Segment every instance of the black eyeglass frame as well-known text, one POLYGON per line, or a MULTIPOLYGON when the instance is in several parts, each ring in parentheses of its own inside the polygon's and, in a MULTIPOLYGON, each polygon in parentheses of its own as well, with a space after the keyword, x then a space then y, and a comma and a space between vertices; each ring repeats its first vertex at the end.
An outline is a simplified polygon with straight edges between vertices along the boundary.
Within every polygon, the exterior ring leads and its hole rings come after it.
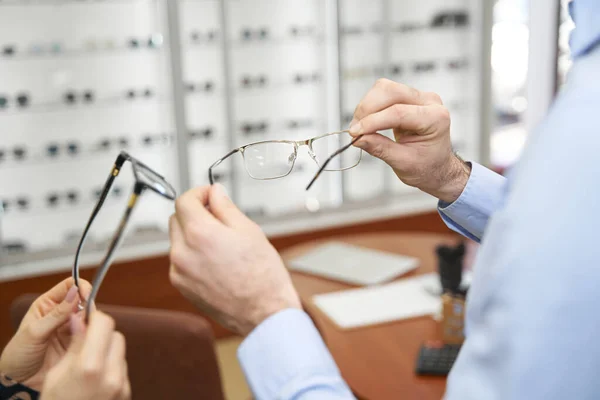
POLYGON ((104 185, 100 196, 94 208, 83 232, 76 251, 73 265, 72 274, 75 286, 79 287, 79 263, 80 255, 89 231, 93 223, 109 194, 114 181, 119 174, 126 161, 131 162, 135 181, 134 187, 126 208, 119 225, 111 241, 106 253, 94 278, 90 295, 80 305, 80 309, 85 309, 85 317, 87 322, 91 309, 100 287, 111 265, 114 254, 120 243, 124 232, 139 197, 147 188, 169 200, 175 200, 176 196, 176 192, 172 185, 167 182, 165 178, 143 163, 133 157, 126 152, 122 151, 118 156, 104 185), (161 191, 158 187, 149 184, 140 177, 144 169, 161 180, 165 190, 161 191))

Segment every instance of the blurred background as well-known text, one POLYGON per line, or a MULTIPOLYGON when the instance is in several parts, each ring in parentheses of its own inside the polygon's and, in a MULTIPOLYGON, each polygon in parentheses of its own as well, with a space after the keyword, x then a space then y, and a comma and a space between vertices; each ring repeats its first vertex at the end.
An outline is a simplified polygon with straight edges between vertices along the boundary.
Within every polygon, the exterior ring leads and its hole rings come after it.
MULTIPOLYGON (((46 276, 50 279, 69 270, 77 242, 119 151, 125 150, 166 177, 179 192, 208 182, 208 167, 231 150, 248 143, 265 140, 302 140, 347 128, 356 105, 377 79, 383 77, 440 94, 452 117, 452 141, 456 151, 466 160, 475 160, 502 172, 514 165, 531 130, 566 79, 570 65, 568 38, 574 25, 567 13, 567 0, 419 0, 101 0, 0 0, 0 280, 7 283, 46 276)), ((213 171, 241 209, 260 224, 279 249, 317 237, 340 233, 385 230, 446 231, 435 213, 436 200, 402 184, 385 164, 364 154, 359 166, 344 172, 326 172, 309 192, 304 189, 318 168, 305 147, 300 147, 294 170, 288 177, 270 181, 252 180, 237 153, 213 171)), ((148 270, 162 262, 168 250, 167 221, 174 205, 150 192, 142 197, 117 260, 122 261, 149 260, 148 270)), ((134 180, 129 166, 122 171, 89 235, 82 262, 91 268, 98 263, 126 205, 134 180)), ((165 305, 166 294, 150 299, 147 305, 165 305)), ((125 303, 125 297, 99 296, 109 302, 125 303)), ((139 285, 155 285, 140 278, 139 285)))
MULTIPOLYGON (((65 1, 57 0, 5 0, 0 3, 0 72, 4 78, 0 90, 0 178, 2 182, 0 223, 4 265, 63 257, 71 253, 117 152, 124 149, 162 174, 180 191, 207 182, 207 167, 231 149, 253 142, 270 139, 301 140, 347 127, 356 104, 380 76, 439 93, 452 114, 452 138, 455 149, 464 157, 502 169, 512 166, 527 136, 529 37, 529 1, 503 0, 482 3, 468 0, 410 2, 399 0, 383 0, 366 3, 355 0, 321 1, 266 0, 258 1, 187 0, 183 1, 119 0, 65 1)), ((225 185, 239 206, 271 235, 289 234, 311 229, 387 217, 433 207, 435 202, 399 182, 385 165, 365 154, 359 167, 343 173, 326 173, 309 192, 304 188, 318 167, 301 147, 293 173, 280 180, 258 181, 249 177, 237 154, 215 169, 216 179, 225 185)), ((154 196, 145 196, 130 227, 126 245, 132 255, 165 250, 166 219, 173 206, 154 196)), ((91 253, 104 247, 132 187, 132 173, 123 171, 91 233, 87 248, 91 253)), ((557 53, 553 68, 559 86, 569 69, 568 35, 574 24, 562 10, 556 18, 557 53)))

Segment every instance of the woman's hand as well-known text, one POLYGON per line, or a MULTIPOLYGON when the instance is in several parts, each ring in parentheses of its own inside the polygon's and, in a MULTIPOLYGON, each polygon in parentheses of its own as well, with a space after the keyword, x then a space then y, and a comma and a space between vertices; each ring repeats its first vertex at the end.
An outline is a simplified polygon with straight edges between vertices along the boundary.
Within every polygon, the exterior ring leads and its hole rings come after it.
MULTIPOLYGON (((72 277, 63 281, 36 299, 29 309, 22 321, 17 332, 5 348, 0 357, 0 371, 14 380, 39 391, 49 370, 57 364, 65 355, 71 340, 71 334, 69 324, 69 319, 77 310, 77 306, 80 299, 77 288, 73 283, 72 277)), ((88 282, 81 280, 80 289, 82 295, 87 298, 91 290, 91 286, 88 282)))
POLYGON ((73 335, 70 346, 66 354, 60 362, 48 372, 42 389, 41 400, 127 400, 131 398, 131 392, 125 356, 126 352, 126 346, 124 336, 114 330, 115 324, 113 319, 100 311, 94 311, 90 316, 90 325, 86 328, 80 315, 71 316, 71 330, 73 335))

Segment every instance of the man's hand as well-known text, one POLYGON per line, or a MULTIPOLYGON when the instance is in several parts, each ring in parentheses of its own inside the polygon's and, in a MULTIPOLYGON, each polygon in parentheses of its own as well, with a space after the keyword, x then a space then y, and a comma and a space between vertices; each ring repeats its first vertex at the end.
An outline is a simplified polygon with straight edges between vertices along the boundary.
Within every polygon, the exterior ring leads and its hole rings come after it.
POLYGON ((176 200, 176 213, 170 218, 171 260, 170 281, 184 296, 225 326, 244 335, 249 333, 266 318, 286 308, 301 308, 301 303, 282 260, 258 226, 244 215, 232 202, 220 184, 192 189, 176 200))
POLYGON ((55 367, 50 370, 44 383, 41 395, 41 400, 129 400, 131 396, 131 390, 126 359, 126 344, 124 336, 120 333, 115 331, 115 324, 113 319, 100 311, 94 311, 90 316, 90 322, 88 328, 84 325, 81 314, 71 316, 71 330, 73 338, 65 356, 55 367))
MULTIPOLYGON (((69 319, 77 310, 79 299, 77 287, 74 286, 72 278, 68 278, 58 284, 35 300, 24 317, 16 333, 5 348, 0 358, 0 371, 12 379, 36 390, 40 390, 49 369, 58 363, 66 353, 71 339, 71 333, 69 327, 69 319)), ((91 290, 91 286, 87 281, 81 280, 80 289, 82 295, 87 297, 91 290)))
POLYGON ((450 116, 437 93, 421 92, 408 86, 385 79, 380 79, 366 95, 356 108, 350 131, 353 136, 366 135, 354 144, 372 155, 383 160, 393 168, 397 176, 406 184, 420 189, 446 202, 453 202, 460 196, 468 180, 470 173, 470 167, 453 154, 450 137, 450 116), (388 129, 393 129, 395 141, 375 132, 388 129))

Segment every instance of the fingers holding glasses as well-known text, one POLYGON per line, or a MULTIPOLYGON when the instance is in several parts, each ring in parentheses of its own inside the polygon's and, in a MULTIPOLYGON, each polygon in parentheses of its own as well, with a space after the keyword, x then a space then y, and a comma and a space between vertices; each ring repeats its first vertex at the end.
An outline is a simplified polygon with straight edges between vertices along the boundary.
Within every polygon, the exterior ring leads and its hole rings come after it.
POLYGON ((89 325, 86 327, 80 315, 75 315, 71 317, 72 340, 66 356, 54 367, 49 371, 42 390, 42 400, 48 400, 102 399, 123 400, 130 399, 131 395, 126 359, 125 339, 122 334, 114 330, 115 324, 111 317, 97 310, 91 317, 89 325))
POLYGON ((221 184, 216 184, 211 186, 209 197, 210 210, 214 216, 227 226, 232 228, 249 229, 256 229, 256 224, 249 219, 232 201, 221 184))
POLYGON ((113 332, 111 344, 106 361, 106 368, 108 375, 106 378, 107 386, 116 394, 114 398, 119 400, 129 398, 130 394, 130 390, 128 376, 128 372, 126 360, 126 344, 125 337, 119 332, 113 332))
POLYGON ((404 104, 421 105, 434 104, 439 98, 433 98, 435 94, 429 93, 425 93, 404 84, 392 81, 388 79, 383 78, 378 80, 362 99, 355 109, 354 117, 350 125, 351 126, 365 117, 373 113, 378 112, 395 104, 404 104))
POLYGON ((113 338, 112 334, 115 328, 115 322, 111 317, 101 312, 97 311, 90 315, 89 320, 89 325, 87 328, 87 333, 83 347, 82 355, 86 363, 89 363, 90 368, 95 368, 98 366, 103 366, 106 355, 111 347, 113 338))
POLYGON ((207 209, 209 202, 210 186, 204 186, 191 189, 186 192, 177 199, 175 203, 175 215, 180 226, 185 233, 186 231, 186 236, 197 238, 201 241, 210 236, 213 231, 221 228, 219 220, 207 209))
POLYGON ((350 127, 350 134, 355 136, 363 134, 374 133, 381 130, 394 129, 398 142, 404 137, 407 137, 401 133, 405 132, 418 135, 425 135, 432 134, 440 130, 444 130, 449 129, 450 123, 450 117, 446 108, 440 105, 417 105, 395 104, 385 109, 368 115, 350 127))

